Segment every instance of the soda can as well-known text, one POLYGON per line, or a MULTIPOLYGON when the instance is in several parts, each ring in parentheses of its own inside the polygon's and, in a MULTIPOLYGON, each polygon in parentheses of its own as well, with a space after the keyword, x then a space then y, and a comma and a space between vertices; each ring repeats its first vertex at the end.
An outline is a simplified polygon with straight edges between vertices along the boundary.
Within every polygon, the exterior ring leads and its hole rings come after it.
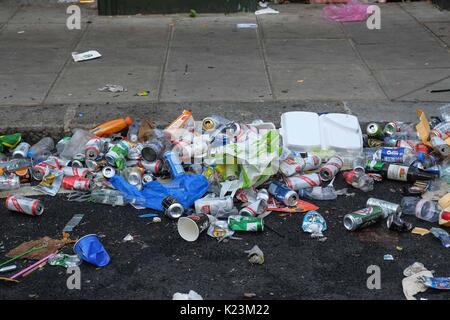
POLYGON ((5 203, 6 208, 10 210, 23 213, 34 216, 38 216, 42 214, 44 210, 44 208, 40 200, 36 199, 27 198, 22 196, 7 196, 5 203))
POLYGON ((171 196, 168 196, 163 199, 162 204, 163 207, 165 211, 164 212, 169 218, 176 219, 180 218, 184 212, 184 208, 176 199, 171 196))
POLYGON ((255 202, 257 199, 257 194, 256 190, 252 188, 247 188, 249 189, 239 189, 235 194, 236 199, 237 199, 245 203, 250 202, 255 202))
POLYGON ((216 197, 206 197, 199 199, 195 201, 195 211, 198 213, 202 213, 214 215, 222 211, 227 212, 234 208, 233 198, 230 196, 222 198, 216 197))
POLYGON ((310 173, 312 174, 307 174, 298 176, 294 176, 286 178, 284 180, 287 186, 291 189, 297 191, 301 189, 308 188, 321 185, 321 181, 320 177, 318 173, 310 173))
POLYGON ((269 185, 268 190, 268 192, 277 200, 282 203, 283 203, 287 206, 296 206, 298 199, 298 194, 293 190, 289 188, 285 185, 282 183, 278 181, 274 181, 269 185))
POLYGON ((397 204, 383 200, 374 198, 369 198, 366 203, 366 206, 369 207, 377 206, 382 208, 384 216, 384 218, 386 218, 390 215, 400 215, 401 213, 401 206, 397 204))
POLYGON ((149 142, 144 144, 142 147, 141 154, 143 159, 150 162, 154 162, 155 161, 163 154, 165 147, 164 143, 158 139, 154 139, 149 142))
POLYGON ((159 160, 157 160, 153 162, 142 161, 138 164, 143 167, 145 170, 150 172, 156 176, 162 175, 164 172, 164 165, 163 161, 159 160))
POLYGON ((85 159, 88 160, 94 160, 98 158, 102 152, 105 144, 101 138, 96 137, 91 139, 86 143, 85 148, 85 159))
POLYGON ((411 230, 412 228, 412 224, 404 221, 396 214, 391 214, 387 219, 387 228, 390 230, 401 232, 406 232, 411 230))
POLYGON ((377 222, 383 218, 384 214, 382 208, 378 206, 374 206, 358 210, 352 213, 346 214, 343 221, 344 222, 344 226, 347 230, 352 231, 366 227, 371 225, 377 222))
POLYGON ((30 144, 29 144, 25 142, 22 142, 13 150, 12 155, 13 158, 26 158, 30 147, 31 147, 30 144))
POLYGON ((232 215, 228 217, 228 225, 231 230, 238 231, 252 231, 254 232, 259 231, 263 231, 264 227, 263 219, 258 217, 252 217, 236 215, 232 215))
POLYGON ((245 206, 240 209, 239 214, 242 216, 248 216, 252 217, 253 216, 257 216, 264 213, 266 210, 268 206, 267 202, 268 198, 268 193, 267 195, 267 199, 263 199, 258 197, 256 201, 252 202, 245 206))
POLYGON ((106 153, 105 158, 109 165, 118 167, 119 169, 123 169, 125 165, 125 158, 128 154, 130 146, 129 145, 126 141, 122 140, 118 142, 106 153))
POLYGON ((80 160, 73 160, 70 162, 70 166, 74 167, 75 168, 84 168, 84 162, 80 160))
POLYGON ((383 137, 383 128, 382 124, 374 122, 372 122, 368 124, 366 128, 366 132, 369 138, 372 138, 379 139, 383 137))
POLYGON ((76 176, 86 178, 90 176, 92 176, 91 175, 90 171, 86 168, 81 168, 66 166, 65 165, 62 169, 64 176, 76 176))
POLYGON ((166 151, 168 152, 165 152, 163 157, 171 175, 172 179, 174 179, 185 174, 185 171, 181 163, 181 161, 176 153, 170 151, 166 151))
POLYGON ((142 154, 143 144, 139 143, 130 148, 128 153, 127 158, 133 160, 138 160, 142 158, 142 154))
POLYGON ((93 183, 91 179, 79 177, 77 176, 67 176, 63 178, 62 185, 63 188, 69 190, 87 191, 91 191, 93 188, 93 183))
POLYGON ((115 172, 116 173, 114 168, 110 166, 105 166, 102 170, 102 175, 106 178, 113 178, 111 177, 115 176, 115 172))
POLYGON ((124 176, 128 183, 132 185, 137 186, 142 184, 142 179, 143 169, 138 167, 131 167, 125 169, 124 176))
POLYGON ((430 137, 435 136, 440 137, 438 138, 444 139, 448 138, 450 135, 450 122, 442 122, 434 127, 432 131, 431 129, 430 136, 430 137))
POLYGON ((34 166, 31 170, 32 176, 35 180, 41 181, 46 174, 47 174, 49 170, 59 170, 63 169, 58 159, 54 157, 50 157, 52 158, 49 158, 45 161, 43 161, 34 166))
POLYGON ((319 170, 319 174, 322 181, 329 181, 333 179, 342 167, 344 163, 342 158, 340 156, 334 155, 336 156, 331 157, 323 167, 319 170))

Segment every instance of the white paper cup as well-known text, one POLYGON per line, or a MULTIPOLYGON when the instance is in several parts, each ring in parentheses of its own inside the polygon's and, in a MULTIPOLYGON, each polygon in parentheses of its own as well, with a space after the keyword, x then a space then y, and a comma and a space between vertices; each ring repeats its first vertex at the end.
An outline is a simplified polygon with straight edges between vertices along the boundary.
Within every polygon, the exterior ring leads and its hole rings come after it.
POLYGON ((179 217, 177 226, 179 235, 185 240, 192 242, 197 240, 201 232, 202 232, 208 228, 210 224, 210 221, 208 215, 203 213, 199 213, 186 217, 179 217))

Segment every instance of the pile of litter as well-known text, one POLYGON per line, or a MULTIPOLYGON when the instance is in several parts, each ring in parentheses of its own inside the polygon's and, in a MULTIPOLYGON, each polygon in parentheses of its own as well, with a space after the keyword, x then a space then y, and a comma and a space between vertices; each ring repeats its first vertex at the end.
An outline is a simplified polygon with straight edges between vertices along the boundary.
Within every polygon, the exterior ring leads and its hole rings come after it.
MULTIPOLYGON (((206 235, 219 241, 228 241, 245 232, 260 232, 268 228, 263 219, 271 213, 286 214, 305 213, 301 229, 320 241, 326 241, 327 222, 320 212, 320 201, 335 200, 339 196, 352 196, 351 190, 372 191, 376 184, 386 179, 405 182, 408 192, 399 204, 373 198, 367 200, 366 206, 344 216, 342 227, 351 232, 385 221, 388 232, 421 232, 409 221, 411 216, 437 225, 424 233, 432 233, 446 248, 450 247, 450 237, 444 228, 450 226, 450 195, 448 188, 450 181, 450 104, 440 108, 441 118, 433 117, 429 122, 423 111, 417 110, 419 121, 415 124, 397 122, 369 123, 362 131, 357 117, 346 114, 319 114, 308 112, 289 112, 282 115, 279 130, 273 123, 256 120, 251 123, 240 123, 215 114, 196 122, 191 111, 185 110, 167 128, 161 129, 148 119, 133 120, 128 117, 105 122, 90 130, 74 129, 71 135, 56 142, 47 136, 32 146, 23 140, 20 133, 0 136, 0 190, 6 198, 5 205, 7 209, 38 219, 45 211, 42 201, 29 195, 43 194, 51 196, 64 192, 68 201, 88 201, 117 207, 130 205, 137 209, 152 209, 151 213, 139 215, 156 223, 166 219, 176 220, 179 236, 186 241, 194 241, 206 235), (349 187, 341 190, 334 189, 333 181, 340 172, 349 187)), ((23 270, 1 279, 12 282, 47 263, 68 268, 86 262, 99 267, 106 267, 112 258, 94 233, 72 241, 70 234, 84 216, 76 215, 64 226, 62 240, 43 238, 25 243, 7 253, 8 260, 0 264, 0 272, 9 273, 15 269, 14 261, 24 257, 38 261, 23 270), (72 254, 63 254, 62 249, 68 244, 74 244, 72 254)), ((257 245, 247 252, 249 263, 264 264, 264 254, 257 245)), ((428 273, 423 285, 432 286, 435 280, 428 273)), ((133 236, 129 235, 122 241, 133 241, 133 236)))

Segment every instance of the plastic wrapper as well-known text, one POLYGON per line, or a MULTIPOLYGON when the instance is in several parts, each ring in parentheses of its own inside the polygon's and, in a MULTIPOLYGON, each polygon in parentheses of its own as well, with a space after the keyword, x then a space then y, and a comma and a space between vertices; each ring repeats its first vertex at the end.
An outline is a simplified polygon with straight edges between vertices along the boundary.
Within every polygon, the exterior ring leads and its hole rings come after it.
POLYGON ((306 232, 311 233, 311 237, 322 237, 323 235, 323 231, 327 230, 327 225, 325 220, 321 214, 316 211, 310 211, 305 214, 303 221, 302 226, 303 231, 306 232))
POLYGON ((39 184, 40 185, 35 186, 34 189, 49 195, 54 196, 56 195, 61 187, 62 182, 63 178, 63 174, 61 171, 57 171, 49 170, 42 180, 39 184))
POLYGON ((366 12, 369 5, 361 3, 357 0, 350 0, 347 4, 341 5, 328 5, 323 8, 323 16, 332 21, 344 22, 348 22, 365 21, 369 17, 370 13, 366 12))

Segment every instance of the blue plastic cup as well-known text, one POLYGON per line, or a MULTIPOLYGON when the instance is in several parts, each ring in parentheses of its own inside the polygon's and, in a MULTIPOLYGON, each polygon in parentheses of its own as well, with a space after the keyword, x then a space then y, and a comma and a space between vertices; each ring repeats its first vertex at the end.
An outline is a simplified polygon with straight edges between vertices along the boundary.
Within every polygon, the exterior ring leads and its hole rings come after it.
POLYGON ((110 261, 110 257, 107 252, 98 238, 96 234, 90 234, 85 236, 84 236, 78 240, 75 244, 73 248, 74 252, 83 260, 99 267, 103 267, 107 265, 110 261))

